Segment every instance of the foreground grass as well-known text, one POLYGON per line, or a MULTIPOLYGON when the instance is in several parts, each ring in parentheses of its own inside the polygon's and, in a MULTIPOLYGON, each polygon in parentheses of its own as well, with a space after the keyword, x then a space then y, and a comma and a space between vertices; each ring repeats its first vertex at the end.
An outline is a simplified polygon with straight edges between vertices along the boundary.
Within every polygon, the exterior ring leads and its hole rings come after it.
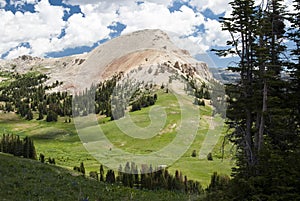
MULTIPOLYGON (((0 200, 15 200, 13 201, 36 200, 50 201, 57 200, 71 201, 78 200, 97 200, 101 201, 130 200, 157 200, 176 201, 189 200, 189 196, 185 194, 166 191, 147 191, 127 188, 122 186, 108 184, 89 179, 75 173, 66 169, 51 165, 41 163, 37 161, 15 157, 0 153, 0 200)), ((196 200, 201 199, 194 196, 191 200, 196 200)))

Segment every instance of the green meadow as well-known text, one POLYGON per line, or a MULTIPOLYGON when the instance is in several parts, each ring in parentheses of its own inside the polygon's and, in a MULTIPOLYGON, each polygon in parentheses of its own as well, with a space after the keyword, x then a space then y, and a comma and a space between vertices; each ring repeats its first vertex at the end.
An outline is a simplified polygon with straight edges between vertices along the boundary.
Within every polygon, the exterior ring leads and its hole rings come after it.
MULTIPOLYGON (((129 113, 132 121, 137 127, 146 128, 151 125, 149 113, 154 112, 155 114, 157 108, 163 109, 162 117, 166 117, 161 128, 152 128, 158 129, 158 133, 154 133, 153 137, 145 139, 140 139, 129 136, 118 126, 118 122, 123 120, 109 121, 108 118, 97 116, 97 121, 98 125, 89 125, 86 122, 81 125, 74 125, 74 120, 70 123, 65 123, 65 118, 59 117, 58 121, 49 123, 44 120, 43 121, 37 120, 37 113, 33 120, 29 121, 19 118, 15 113, 1 113, 0 118, 0 133, 11 133, 22 136, 30 136, 34 141, 38 156, 41 152, 47 157, 55 158, 56 164, 59 166, 71 169, 75 166, 79 166, 80 162, 84 162, 86 172, 93 171, 99 171, 100 162, 95 159, 85 148, 77 133, 76 127, 80 129, 82 126, 86 133, 97 133, 100 127, 105 136, 114 147, 125 151, 129 153, 142 154, 146 154, 158 151, 171 143, 176 137, 178 126, 181 122, 181 112, 180 107, 176 98, 173 94, 158 90, 158 99, 155 105, 141 110, 129 113)), ((216 171, 219 173, 230 175, 231 169, 234 164, 231 151, 232 145, 224 139, 227 129, 224 125, 223 120, 217 115, 211 118, 212 110, 211 106, 198 106, 200 114, 198 129, 191 145, 182 156, 169 167, 170 171, 180 170, 183 175, 187 175, 188 179, 198 180, 204 187, 209 184, 211 174, 216 171), (206 154, 212 150, 213 161, 207 161, 206 154), (196 157, 191 157, 193 150, 196 150, 196 157)), ((152 121, 158 121, 153 118, 152 121)), ((87 139, 92 141, 94 139, 87 139)))

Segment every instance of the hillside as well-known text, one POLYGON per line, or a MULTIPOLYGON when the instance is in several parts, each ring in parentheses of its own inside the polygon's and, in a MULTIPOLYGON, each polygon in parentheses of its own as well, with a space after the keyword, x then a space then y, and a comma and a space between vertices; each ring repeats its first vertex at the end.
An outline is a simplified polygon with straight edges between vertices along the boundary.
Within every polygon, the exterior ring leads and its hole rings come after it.
POLYGON ((104 201, 127 200, 163 200, 167 201, 172 200, 177 201, 188 200, 188 195, 180 193, 175 193, 167 191, 147 191, 128 188, 121 186, 108 184, 81 176, 74 172, 55 166, 41 163, 37 161, 15 157, 0 153, 0 190, 0 201, 11 200, 17 201, 30 200, 39 200, 48 201, 59 200, 69 201, 80 200, 99 200, 104 201))
MULTIPOLYGON (((87 172, 92 171, 99 171, 99 163, 85 148, 79 137, 73 121, 70 123, 65 123, 65 117, 59 117, 57 122, 47 122, 44 120, 37 120, 39 114, 34 114, 34 119, 30 121, 21 118, 13 112, 5 113, 1 112, 0 121, 1 133, 12 133, 22 137, 29 136, 34 140, 36 148, 37 154, 43 153, 47 157, 55 158, 57 165, 71 169, 75 166, 78 166, 80 162, 84 162, 87 172)), ((184 175, 187 175, 188 179, 192 179, 200 182, 204 188, 210 183, 210 177, 214 171, 225 174, 230 174, 230 170, 234 163, 231 158, 232 156, 230 143, 226 142, 225 153, 225 158, 221 160, 221 149, 226 128, 222 126, 221 122, 219 117, 211 118, 210 117, 212 111, 210 106, 201 106, 199 109, 202 117, 199 122, 200 127, 191 146, 179 160, 170 167, 170 171, 173 173, 177 170, 181 170, 184 175), (203 145, 206 136, 211 136, 210 141, 206 144, 215 146, 212 150, 214 161, 207 161, 206 157, 202 159, 198 157, 190 157, 194 149, 199 152, 203 145), (209 133, 207 133, 209 127, 215 128, 209 133), (215 144, 215 139, 219 139, 216 145, 215 144)), ((143 127, 149 125, 150 121, 149 116, 149 111, 157 105, 165 108, 167 112, 166 124, 163 128, 160 134, 150 139, 136 139, 126 135, 118 126, 115 121, 110 121, 105 117, 98 116, 99 127, 105 132, 107 137, 115 147, 120 148, 133 153, 147 153, 151 150, 155 151, 168 144, 175 138, 176 134, 175 130, 180 121, 179 106, 175 96, 160 89, 158 92, 158 99, 156 105, 137 111, 130 113, 132 120, 138 125, 143 127)), ((93 126, 85 128, 90 132, 98 131, 99 128, 93 126)), ((208 146, 205 150, 210 151, 208 146)))

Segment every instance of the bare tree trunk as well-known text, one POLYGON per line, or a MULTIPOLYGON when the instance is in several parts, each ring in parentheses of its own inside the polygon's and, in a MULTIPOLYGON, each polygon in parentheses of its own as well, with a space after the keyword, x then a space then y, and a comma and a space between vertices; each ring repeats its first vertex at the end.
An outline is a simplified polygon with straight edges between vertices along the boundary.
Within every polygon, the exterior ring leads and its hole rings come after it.
POLYGON ((267 84, 265 79, 264 81, 263 93, 263 97, 262 104, 263 102, 262 108, 262 112, 260 122, 258 136, 258 145, 257 149, 258 152, 262 149, 264 140, 264 128, 265 124, 264 121, 265 121, 264 117, 267 110, 267 84))
POLYGON ((247 156, 248 164, 252 166, 255 160, 253 153, 253 147, 252 136, 251 131, 252 125, 251 110, 250 112, 248 108, 246 111, 246 131, 245 136, 246 146, 246 150, 248 150, 247 156))

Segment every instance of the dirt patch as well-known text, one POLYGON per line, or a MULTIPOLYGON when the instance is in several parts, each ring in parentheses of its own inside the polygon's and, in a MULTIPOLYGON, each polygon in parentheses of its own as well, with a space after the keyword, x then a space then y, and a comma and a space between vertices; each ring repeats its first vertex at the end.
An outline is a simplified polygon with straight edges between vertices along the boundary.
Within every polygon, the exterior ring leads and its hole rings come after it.
POLYGON ((213 120, 215 119, 211 116, 203 116, 204 120, 205 119, 209 126, 209 130, 210 129, 214 130, 218 125, 218 123, 213 120))
POLYGON ((166 133, 171 133, 176 129, 177 125, 176 123, 172 124, 169 124, 166 128, 162 129, 159 133, 159 135, 168 134, 166 133))
POLYGON ((126 72, 130 70, 130 69, 147 67, 151 65, 152 64, 159 63, 161 62, 161 58, 168 54, 164 51, 160 51, 156 49, 145 49, 147 50, 142 50, 135 52, 127 54, 119 58, 113 60, 110 64, 106 66, 104 71, 102 74, 102 78, 107 78, 119 72, 126 72))
POLYGON ((4 77, 0 77, 0 82, 8 80, 8 78, 4 77))
POLYGON ((20 120, 20 119, 16 114, 12 112, 8 113, 4 113, 3 111, 0 111, 0 122, 16 121, 20 120))

